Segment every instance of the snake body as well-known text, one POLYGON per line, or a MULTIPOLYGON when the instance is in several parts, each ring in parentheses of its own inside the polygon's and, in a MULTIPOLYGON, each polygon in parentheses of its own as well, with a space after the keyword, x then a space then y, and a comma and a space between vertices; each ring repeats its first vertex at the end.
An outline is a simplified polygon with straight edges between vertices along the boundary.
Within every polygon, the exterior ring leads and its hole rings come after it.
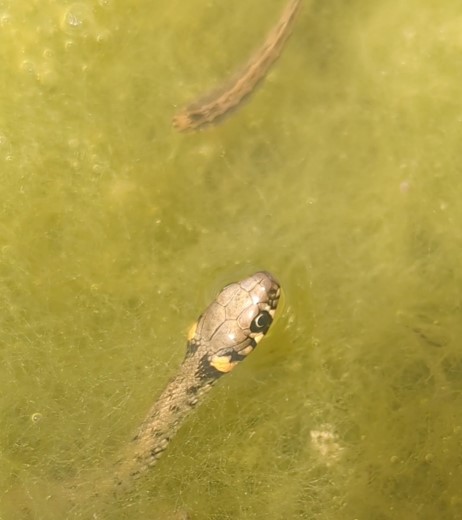
POLYGON ((151 409, 125 454, 121 458, 116 468, 114 486, 116 491, 124 488, 132 479, 140 476, 149 468, 154 465, 186 418, 221 376, 228 373, 251 353, 268 330, 273 320, 280 296, 280 285, 269 272, 258 272, 253 275, 238 282, 230 284, 223 288, 214 300, 199 318, 189 334, 185 357, 176 376, 170 381, 151 409))
POLYGON ((193 131, 220 121, 229 113, 242 104, 243 100, 247 98, 263 80, 270 69, 280 55, 285 44, 291 33, 292 26, 300 6, 301 0, 289 1, 276 25, 270 32, 262 45, 251 57, 241 71, 235 74, 221 86, 206 94, 199 99, 191 103, 173 116, 173 126, 179 131, 193 131))

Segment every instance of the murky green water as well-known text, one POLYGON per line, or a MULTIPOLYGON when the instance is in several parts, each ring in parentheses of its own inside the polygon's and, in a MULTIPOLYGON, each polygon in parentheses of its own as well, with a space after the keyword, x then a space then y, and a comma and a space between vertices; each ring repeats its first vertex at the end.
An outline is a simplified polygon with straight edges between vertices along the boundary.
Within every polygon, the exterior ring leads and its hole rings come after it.
POLYGON ((166 520, 169 510, 182 509, 196 519, 442 520, 462 518, 462 392, 461 247, 462 37, 462 6, 450 1, 307 2, 286 51, 265 84, 246 106, 221 126, 195 135, 177 135, 169 124, 176 109, 234 69, 258 45, 279 14, 281 1, 262 2, 138 1, 125 6, 110 0, 65 2, 0 1, 0 295, 1 309, 0 420, 0 520, 90 518, 95 506, 82 501, 71 507, 65 490, 70 481, 91 487, 93 478, 130 438, 147 409, 182 360, 186 329, 223 284, 264 267, 277 275, 285 288, 285 308, 273 332, 254 356, 220 384, 172 443, 156 468, 130 495, 107 505, 103 518, 166 520))

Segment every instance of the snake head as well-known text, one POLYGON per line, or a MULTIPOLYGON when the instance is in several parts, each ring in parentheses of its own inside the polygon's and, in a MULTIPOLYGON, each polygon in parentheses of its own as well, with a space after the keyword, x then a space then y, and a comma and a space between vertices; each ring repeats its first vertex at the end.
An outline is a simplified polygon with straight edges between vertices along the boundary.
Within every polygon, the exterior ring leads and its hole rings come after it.
POLYGON ((243 280, 230 284, 223 288, 216 298, 200 317, 189 343, 187 356, 197 356, 200 360, 197 372, 201 378, 214 379, 232 370, 235 366, 252 352, 269 329, 273 321, 280 296, 280 286, 276 279, 268 272, 258 272, 243 280))

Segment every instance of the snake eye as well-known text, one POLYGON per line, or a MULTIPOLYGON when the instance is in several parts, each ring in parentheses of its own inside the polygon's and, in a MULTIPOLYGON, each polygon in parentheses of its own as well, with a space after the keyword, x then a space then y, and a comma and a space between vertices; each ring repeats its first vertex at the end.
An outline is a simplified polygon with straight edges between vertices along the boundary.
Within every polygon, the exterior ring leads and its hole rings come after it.
POLYGON ((272 322, 272 318, 268 311, 263 311, 255 317, 252 321, 250 327, 251 332, 256 333, 261 333, 266 334, 272 322))

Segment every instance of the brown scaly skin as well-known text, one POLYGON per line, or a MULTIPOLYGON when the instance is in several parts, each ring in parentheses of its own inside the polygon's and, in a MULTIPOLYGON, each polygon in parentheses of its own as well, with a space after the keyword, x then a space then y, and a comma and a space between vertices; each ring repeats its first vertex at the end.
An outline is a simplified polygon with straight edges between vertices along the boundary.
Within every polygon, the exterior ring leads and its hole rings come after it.
POLYGON ((271 67, 279 57, 285 43, 290 35, 293 22, 300 6, 301 0, 291 0, 285 8, 278 22, 268 35, 264 43, 252 56, 240 72, 234 75, 222 86, 206 94, 177 113, 173 118, 172 125, 179 131, 193 131, 220 121, 227 115, 240 106, 245 99, 254 91, 257 86, 265 77, 271 67))

